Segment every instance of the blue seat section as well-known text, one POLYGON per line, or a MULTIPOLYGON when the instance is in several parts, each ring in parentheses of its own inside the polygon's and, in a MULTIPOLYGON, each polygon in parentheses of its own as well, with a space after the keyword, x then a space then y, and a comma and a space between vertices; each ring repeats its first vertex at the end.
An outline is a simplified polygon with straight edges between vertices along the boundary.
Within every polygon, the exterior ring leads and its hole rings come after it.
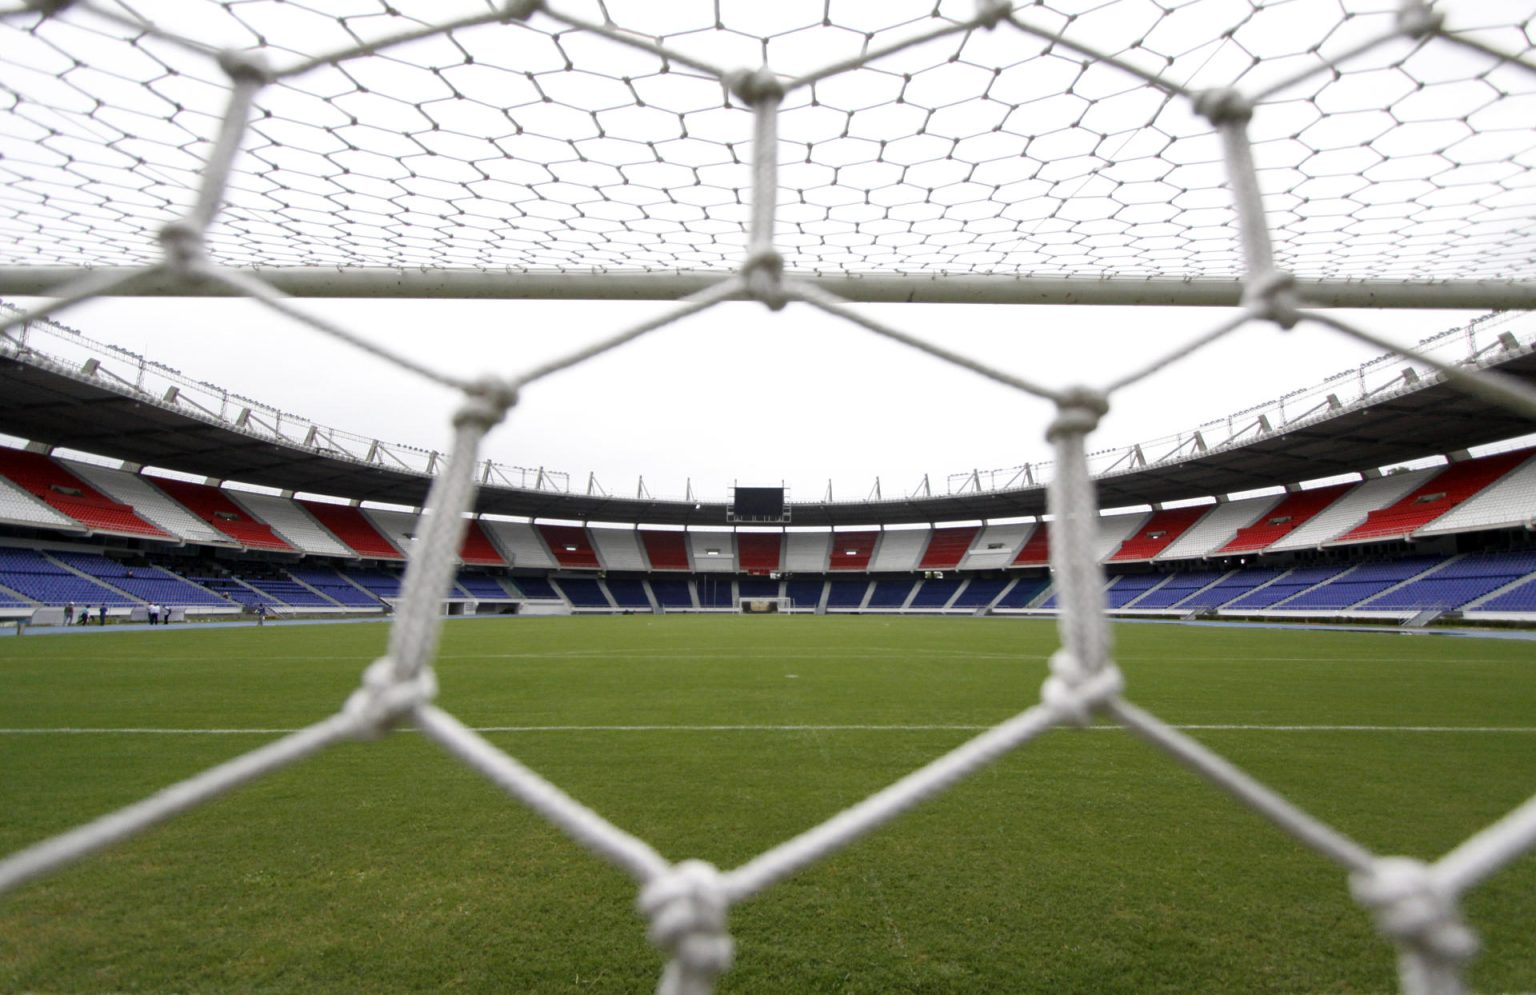
POLYGON ((378 598, 360 589, 329 567, 309 566, 295 566, 288 569, 290 576, 317 590, 335 603, 348 607, 376 607, 380 603, 378 598))
POLYGON ((1024 608, 1049 586, 1050 582, 1049 578, 1021 578, 994 604, 994 608, 1024 608))
POLYGON ((82 607, 86 605, 131 605, 139 603, 127 595, 111 590, 92 580, 76 574, 36 551, 22 548, 0 547, 0 584, 29 600, 50 605, 66 605, 71 601, 82 607))
POLYGON ((742 600, 766 598, 776 598, 780 596, 780 582, 774 578, 750 577, 740 577, 737 582, 738 595, 742 600))
POLYGON ((1226 608, 1266 608, 1276 605, 1298 593, 1336 576, 1344 571, 1345 567, 1329 565, 1294 569, 1263 589, 1254 591, 1227 604, 1226 608))
POLYGON ((226 605, 223 598, 161 568, 153 566, 126 566, 105 556, 91 553, 58 552, 53 555, 54 559, 143 601, 159 604, 181 606, 226 605))
POLYGON ((1532 578, 1500 594, 1477 606, 1477 611, 1503 611, 1507 612, 1524 611, 1536 611, 1536 578, 1532 578))
POLYGON ((266 603, 280 603, 295 607, 336 607, 335 603, 322 595, 310 590, 302 584, 292 579, 264 578, 246 578, 244 582, 258 589, 265 597, 266 603))
MULTIPOLYGON (((225 576, 202 576, 192 575, 189 580, 220 595, 225 604, 233 603, 251 607, 269 600, 236 579, 225 576)), ((376 599, 370 599, 369 604, 377 604, 376 599)))
POLYGON ((585 578, 558 578, 554 582, 574 607, 583 608, 612 608, 612 604, 595 579, 585 578))
POLYGON ((525 598, 532 600, 563 600, 559 592, 543 577, 527 577, 520 576, 512 578, 512 582, 525 598))
POLYGON ((1413 581, 1393 591, 1386 592, 1361 607, 1369 608, 1424 610, 1429 609, 1451 610, 1459 608, 1536 570, 1536 553, 1492 553, 1470 555, 1453 561, 1428 576, 1413 581))
POLYGON ((400 591, 400 576, 383 570, 376 570, 357 568, 349 568, 343 572, 345 576, 379 598, 398 598, 400 591))
POLYGON ((914 582, 910 577, 898 580, 892 579, 877 580, 866 604, 868 608, 902 608, 913 590, 914 582))
POLYGON ((1009 578, 972 578, 950 606, 954 608, 982 609, 990 605, 1009 583, 1009 578))
POLYGON ((665 608, 673 608, 686 609, 694 607, 694 601, 688 580, 682 577, 666 577, 652 576, 648 582, 658 604, 665 608))
POLYGON ((867 579, 835 578, 829 582, 830 586, 826 604, 827 609, 840 608, 859 608, 863 603, 868 586, 867 579))
POLYGON ((910 608, 938 609, 946 606, 961 586, 962 580, 955 578, 925 579, 909 604, 910 608))
POLYGON ((799 610, 814 610, 819 607, 826 583, 824 578, 798 578, 788 580, 785 585, 786 596, 791 599, 791 608, 799 610))
POLYGON ((694 579, 700 608, 732 608, 735 604, 734 578, 727 576, 723 577, 710 574, 695 575, 694 579))
POLYGON ((1167 608, 1179 606, 1186 598, 1220 578, 1225 571, 1217 570, 1200 570, 1174 574, 1165 584, 1141 598, 1133 607, 1138 608, 1167 608))
POLYGON ((477 573, 461 572, 456 579, 457 586, 470 596, 482 600, 509 600, 511 596, 495 577, 477 573))
POLYGON ((1368 563, 1315 589, 1303 593, 1284 605, 1286 609, 1302 608, 1332 610, 1347 608, 1369 599, 1440 562, 1439 557, 1411 557, 1400 560, 1368 563))
POLYGON ((652 610, 652 605, 643 580, 639 578, 610 578, 606 582, 610 596, 617 607, 624 609, 638 609, 648 611, 652 610))
POLYGON ((1283 571, 1277 568, 1253 568, 1241 570, 1187 599, 1179 606, 1185 608, 1218 608, 1252 591, 1259 586, 1279 576, 1283 571))
MULTIPOLYGON (((1112 609, 1123 607, 1163 581, 1167 575, 1159 573, 1120 574, 1106 592, 1106 606, 1112 609)), ((1054 593, 1042 607, 1057 607, 1056 595, 1054 593)))

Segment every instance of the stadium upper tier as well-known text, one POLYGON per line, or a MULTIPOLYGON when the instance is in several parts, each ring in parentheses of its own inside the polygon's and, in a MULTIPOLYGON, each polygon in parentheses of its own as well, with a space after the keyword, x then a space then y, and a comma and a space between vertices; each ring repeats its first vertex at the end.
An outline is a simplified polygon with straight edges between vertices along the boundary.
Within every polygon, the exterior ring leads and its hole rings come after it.
MULTIPOLYGON (((0 432, 47 447, 94 453, 139 468, 148 466, 299 493, 420 507, 441 460, 438 454, 320 426, 256 401, 182 376, 169 367, 100 343, 51 321, 34 321, 0 339, 0 432)), ((1213 497, 1376 469, 1520 437, 1533 431, 1530 420, 1454 386, 1430 365, 1388 354, 1317 385, 1212 421, 1177 436, 1103 450, 1092 457, 1101 508, 1121 508, 1213 497)), ((1047 462, 971 476, 952 491, 857 501, 793 502, 789 509, 795 525, 832 527, 1000 519, 1044 514, 1051 465, 1047 462)), ((630 498, 570 491, 567 476, 486 462, 478 467, 477 513, 529 518, 699 526, 727 525, 729 505, 723 498, 630 498)), ((1456 365, 1493 370, 1529 383, 1536 380, 1536 320, 1524 312, 1492 315, 1419 344, 1419 352, 1456 365)), ((222 542, 229 522, 201 515, 216 534, 203 541, 222 542)))

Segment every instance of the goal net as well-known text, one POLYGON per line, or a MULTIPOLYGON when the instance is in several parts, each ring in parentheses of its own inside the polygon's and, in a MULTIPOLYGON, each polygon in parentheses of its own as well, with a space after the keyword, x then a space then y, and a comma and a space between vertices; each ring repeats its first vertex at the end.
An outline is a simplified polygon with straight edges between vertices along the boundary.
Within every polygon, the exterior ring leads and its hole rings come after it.
MULTIPOLYGON (((1054 727, 1105 718, 1132 730, 1330 861, 1397 953, 1405 992, 1456 992, 1477 942, 1460 917, 1463 896, 1536 844, 1536 798, 1431 862, 1377 854, 1138 706, 1115 664, 1096 553, 1096 505, 1085 443, 1118 393, 1247 324, 1307 325, 1392 352, 1392 342, 1327 307, 1531 308, 1536 302, 1536 144, 1531 10, 1517 3, 1344 0, 1323 4, 1199 0, 1184 4, 928 0, 918 3, 367 2, 327 19, 286 3, 185 2, 160 24, 153 5, 0 1, 0 294, 46 296, 47 305, 0 320, 0 333, 98 296, 238 294, 461 394, 451 457, 435 478, 386 650, 336 715, 0 861, 2 893, 334 744, 410 726, 633 878, 652 941, 667 954, 662 992, 706 993, 733 962, 727 912, 1054 727), (451 587, 482 440, 514 408, 520 388, 730 299, 812 309, 1051 403, 1050 558, 1062 614, 1050 678, 1018 714, 825 822, 730 869, 674 860, 521 765, 435 704, 439 603, 451 587), (1236 310, 1115 383, 1087 386, 1038 383, 917 338, 851 304, 887 300, 1228 305, 1236 310), (536 370, 466 380, 378 348, 365 332, 310 315, 295 296, 621 297, 676 299, 672 310, 536 370)), ((1453 384, 1536 418, 1534 392, 1498 374, 1415 356, 1453 384)))
POLYGON ((739 599, 737 603, 738 612, 744 614, 773 614, 788 613, 792 611, 793 607, 792 599, 788 597, 777 596, 773 597, 744 597, 739 599))

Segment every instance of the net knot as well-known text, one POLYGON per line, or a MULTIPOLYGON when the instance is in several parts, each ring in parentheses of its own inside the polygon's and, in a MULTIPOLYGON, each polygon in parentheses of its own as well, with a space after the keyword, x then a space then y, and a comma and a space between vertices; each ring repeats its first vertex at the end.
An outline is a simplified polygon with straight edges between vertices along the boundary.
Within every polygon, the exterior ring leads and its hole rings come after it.
POLYGON ((1285 330, 1291 330, 1299 321, 1301 304, 1296 291, 1296 281, 1292 274, 1277 269, 1255 275, 1248 281, 1243 300, 1244 305, 1255 318, 1272 321, 1285 330))
POLYGON ((386 656, 377 659, 365 669, 361 686, 349 696, 342 710, 354 723, 356 736, 361 739, 376 739, 382 737, 402 718, 417 707, 434 699, 437 692, 436 676, 430 668, 423 668, 414 676, 402 677, 397 674, 394 660, 386 656))
POLYGON ((975 19, 978 24, 988 30, 994 29, 998 24, 1013 13, 1011 0, 977 0, 977 14, 975 19))
POLYGON ((1431 8, 1421 0, 1405 0, 1397 15, 1398 30, 1411 38, 1418 40, 1438 34, 1442 30, 1444 22, 1444 13, 1431 8))
POLYGON ((671 958, 661 990, 683 992, 711 990, 713 980, 731 968, 734 957, 734 944, 726 929, 728 902, 719 871, 711 864, 698 860, 687 860, 677 864, 645 886, 638 896, 637 907, 649 922, 648 937, 653 944, 667 953, 671 958))
POLYGON ((245 53, 226 50, 220 52, 217 58, 218 65, 231 80, 237 82, 244 81, 268 84, 273 80, 273 72, 269 63, 259 53, 245 53))
POLYGON ((1051 674, 1042 685, 1041 694, 1042 703, 1055 712, 1060 721, 1082 726, 1089 724, 1094 709, 1123 690, 1124 682, 1121 672, 1111 661, 1104 661, 1096 666, 1087 665, 1068 649, 1060 649, 1052 655, 1049 663, 1051 674))
POLYGON ((203 231, 185 221, 176 221, 163 225, 157 237, 164 253, 164 260, 168 269, 180 276, 195 275, 205 260, 203 231))
POLYGON ((1051 423, 1046 434, 1047 440, 1054 441, 1061 435, 1086 435, 1094 430, 1102 417, 1109 409, 1108 399, 1102 392, 1092 388, 1078 386, 1069 389, 1057 397, 1058 412, 1056 417, 1051 423))
POLYGON ((508 20, 523 21, 543 7, 542 0, 508 0, 503 9, 503 16, 508 20))
POLYGON ((1251 119, 1253 111, 1253 104, 1244 94, 1233 88, 1216 88, 1203 91, 1194 97, 1194 110, 1217 127, 1230 123, 1244 123, 1251 119))
POLYGON ((774 312, 783 309, 787 302, 782 280, 784 265, 782 254, 773 249, 765 249, 754 254, 747 259, 742 268, 742 274, 745 279, 747 291, 751 298, 758 301, 774 312))
POLYGON ((784 97, 784 88, 782 83, 766 66, 751 70, 734 70, 724 74, 723 81, 730 93, 749 106, 754 106, 762 102, 778 103, 784 97))
POLYGON ((1420 861, 1403 857, 1378 858, 1368 870, 1351 875, 1350 888, 1356 901, 1373 909, 1378 929, 1386 936, 1427 956, 1444 961, 1461 962, 1476 954, 1478 943, 1476 936, 1461 920, 1454 898, 1436 882, 1430 868, 1420 861))
POLYGON ((518 392, 511 383, 493 376, 486 376, 469 384, 465 390, 465 400, 454 415, 453 424, 457 427, 467 424, 474 424, 487 431, 499 423, 505 416, 507 411, 518 402, 518 392))

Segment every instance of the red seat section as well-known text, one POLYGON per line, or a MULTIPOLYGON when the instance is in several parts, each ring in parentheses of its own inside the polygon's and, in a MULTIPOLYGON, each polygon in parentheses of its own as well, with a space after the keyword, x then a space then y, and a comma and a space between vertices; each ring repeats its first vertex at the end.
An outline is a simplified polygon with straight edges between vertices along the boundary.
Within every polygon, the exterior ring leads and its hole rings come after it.
POLYGON ((1261 550, 1278 541, 1319 513, 1357 484, 1345 483, 1288 494, 1264 516, 1262 520, 1238 530, 1232 539, 1216 552, 1225 553, 1251 552, 1261 550))
POLYGON ((470 565, 505 566, 506 561, 497 550, 478 521, 470 518, 467 523, 464 540, 461 546, 460 558, 463 563, 470 565))
POLYGON ((778 571, 781 565, 782 533, 763 533, 739 532, 737 536, 738 564, 741 571, 748 574, 763 575, 778 571))
POLYGON ((1401 538, 1445 514, 1521 464, 1536 450, 1526 449, 1451 464, 1424 484, 1393 504, 1370 512, 1365 521, 1333 541, 1346 542, 1401 538))
POLYGON ((157 487, 204 521, 246 547, 293 552, 295 548, 273 532, 269 526, 238 506, 218 488, 213 486, 157 477, 152 482, 157 487))
POLYGON ((669 531, 655 531, 640 529, 639 534, 652 570, 677 570, 686 571, 690 569, 689 556, 685 533, 669 531))
POLYGON ((93 531, 171 539, 169 534, 141 517, 128 505, 120 503, 101 493, 46 455, 22 450, 0 448, 0 472, 21 488, 41 500, 55 510, 81 523, 93 531))
POLYGON ((919 565, 919 569, 930 570, 940 570, 956 568, 970 548, 980 528, 979 526, 961 526, 935 529, 919 565))
POLYGON ((1049 561, 1050 546, 1049 541, 1049 524, 1041 521, 1016 555, 1012 565, 1017 566, 1028 566, 1047 565, 1049 561))
POLYGON ((562 567, 596 569, 602 567, 585 528, 578 526, 541 525, 537 527, 550 551, 562 567))
POLYGON ((867 570, 879 537, 879 531, 864 531, 834 532, 830 560, 830 569, 835 571, 844 570, 867 570))
POLYGON ((1148 561, 1163 551, 1181 536, 1211 509, 1212 505, 1203 505, 1195 507, 1167 510, 1155 512, 1136 534, 1125 540, 1117 551, 1108 558, 1108 562, 1139 561, 1148 561))
POLYGON ((340 541, 350 548, 361 557, 390 560, 403 560, 405 555, 371 523, 358 507, 301 500, 298 503, 340 541))

